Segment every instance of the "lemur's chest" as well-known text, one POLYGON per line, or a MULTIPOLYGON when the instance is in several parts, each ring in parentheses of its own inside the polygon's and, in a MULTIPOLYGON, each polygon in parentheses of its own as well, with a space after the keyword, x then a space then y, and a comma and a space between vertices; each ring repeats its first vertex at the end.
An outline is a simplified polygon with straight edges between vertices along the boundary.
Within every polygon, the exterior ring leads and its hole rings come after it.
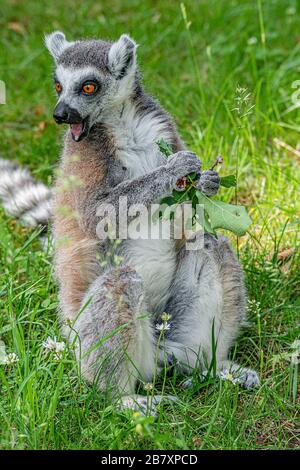
POLYGON ((162 157, 158 150, 157 141, 161 139, 169 140, 171 136, 164 123, 151 113, 141 116, 132 112, 132 110, 128 110, 124 114, 114 129, 114 141, 116 148, 116 154, 117 158, 127 170, 127 176, 130 178, 135 178, 148 173, 162 164, 162 157))
MULTIPOLYGON (((164 159, 160 153, 156 142, 161 139, 168 140, 172 138, 165 124, 151 114, 142 117, 131 115, 129 111, 120 125, 115 129, 114 138, 117 159, 126 170, 126 179, 133 179, 151 172, 163 163, 164 159)), ((143 279, 147 294, 148 307, 153 311, 163 309, 167 299, 171 281, 176 266, 175 244, 173 240, 150 239, 137 239, 127 240, 124 244, 124 251, 125 261, 136 269, 143 279)), ((154 229, 152 233, 158 233, 154 229)))

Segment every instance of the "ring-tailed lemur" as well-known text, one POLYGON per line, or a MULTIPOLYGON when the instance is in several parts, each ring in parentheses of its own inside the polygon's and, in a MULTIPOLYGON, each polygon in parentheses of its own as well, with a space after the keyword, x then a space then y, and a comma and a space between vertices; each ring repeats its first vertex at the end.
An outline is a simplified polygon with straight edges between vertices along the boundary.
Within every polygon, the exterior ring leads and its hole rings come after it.
MULTIPOLYGON (((46 45, 55 60, 54 84, 59 99, 54 111, 55 122, 70 124, 65 136, 59 176, 56 183, 53 217, 56 273, 60 289, 61 318, 68 327, 65 332, 76 345, 76 355, 81 362, 83 375, 90 381, 96 381, 100 389, 112 388, 123 396, 123 405, 132 407, 145 406, 145 398, 134 393, 137 380, 152 381, 157 365, 157 334, 155 327, 164 311, 171 315, 170 324, 159 350, 158 367, 162 367, 165 356, 174 360, 180 372, 190 375, 195 367, 203 368, 213 359, 212 328, 216 342, 216 366, 219 373, 230 370, 238 374, 240 383, 249 388, 259 383, 258 375, 250 369, 241 367, 228 360, 228 351, 238 334, 245 315, 245 291, 241 269, 227 241, 206 235, 204 247, 196 251, 187 251, 185 245, 179 247, 174 240, 121 240, 117 249, 119 264, 106 263, 105 268, 99 261, 99 255, 107 256, 111 249, 110 243, 99 241, 96 234, 97 217, 96 212, 99 204, 111 204, 118 210, 120 197, 127 196, 128 205, 141 204, 148 205, 171 193, 178 179, 198 170, 200 162, 196 155, 186 150, 169 115, 143 90, 136 62, 136 44, 129 36, 123 35, 114 43, 98 40, 87 40, 68 42, 61 31, 46 36, 46 45), (175 153, 167 159, 158 151, 157 142, 161 139, 167 140, 175 153)), ((200 179, 201 190, 211 197, 218 189, 219 183, 214 172, 202 172, 200 179)), ((161 396, 155 396, 152 403, 154 407, 161 400, 161 396)))

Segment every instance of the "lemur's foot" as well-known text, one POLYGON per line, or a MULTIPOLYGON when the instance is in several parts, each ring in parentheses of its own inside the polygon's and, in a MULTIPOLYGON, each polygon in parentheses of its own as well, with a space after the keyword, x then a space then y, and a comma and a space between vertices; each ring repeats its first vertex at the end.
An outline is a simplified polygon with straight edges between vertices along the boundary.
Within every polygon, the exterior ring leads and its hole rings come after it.
POLYGON ((177 397, 168 395, 164 396, 160 395, 149 396, 135 395, 128 395, 130 396, 125 396, 121 398, 118 404, 118 408, 121 410, 130 409, 136 412, 138 412, 143 416, 150 416, 157 417, 158 413, 158 408, 163 401, 165 403, 177 401, 177 397))
POLYGON ((196 187, 204 194, 209 197, 214 196, 218 191, 220 187, 220 177, 218 173, 218 172, 211 170, 207 170, 202 172, 198 182, 197 183, 196 187))
POLYGON ((237 383, 243 387, 247 389, 251 389, 255 387, 260 385, 260 379, 258 373, 250 368, 242 367, 239 365, 234 363, 228 368, 223 368, 219 374, 220 378, 226 380, 230 380, 234 383, 237 383))
MULTIPOLYGON (((222 380, 228 380, 234 384, 238 384, 242 387, 247 389, 251 389, 255 387, 260 385, 260 381, 259 376, 256 371, 249 368, 241 367, 240 365, 233 363, 228 366, 224 367, 219 371, 217 372, 216 376, 222 380)), ((182 388, 188 389, 189 388, 193 388, 196 384, 197 380, 193 377, 187 379, 181 383, 182 388)), ((207 370, 203 370, 198 376, 198 380, 201 382, 208 378, 208 374, 209 374, 207 370)))

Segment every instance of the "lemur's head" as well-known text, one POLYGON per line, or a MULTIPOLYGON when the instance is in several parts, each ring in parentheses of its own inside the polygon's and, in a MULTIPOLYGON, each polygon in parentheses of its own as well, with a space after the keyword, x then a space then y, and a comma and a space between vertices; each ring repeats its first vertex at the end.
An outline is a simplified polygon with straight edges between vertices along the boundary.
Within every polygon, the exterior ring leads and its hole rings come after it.
POLYGON ((58 96, 58 101, 53 114, 55 120, 58 124, 69 123, 72 136, 75 141, 79 141, 87 136, 94 123, 100 122, 112 113, 131 95, 134 89, 137 75, 136 56, 136 44, 128 35, 122 35, 117 42, 113 43, 97 40, 87 40, 71 42, 67 41, 63 32, 55 32, 46 36, 45 41, 47 47, 54 59, 56 67, 54 77, 55 88, 58 96))

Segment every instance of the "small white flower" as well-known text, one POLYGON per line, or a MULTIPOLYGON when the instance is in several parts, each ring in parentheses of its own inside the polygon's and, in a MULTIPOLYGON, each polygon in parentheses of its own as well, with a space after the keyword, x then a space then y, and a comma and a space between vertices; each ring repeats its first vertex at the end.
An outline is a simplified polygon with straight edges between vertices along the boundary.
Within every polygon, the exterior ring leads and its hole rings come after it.
POLYGON ((286 15, 295 15, 296 13, 296 8, 292 6, 290 8, 289 6, 286 10, 286 15))
POLYGON ((55 350, 55 346, 56 342, 50 337, 48 337, 46 341, 43 342, 43 346, 45 350, 46 353, 48 353, 53 350, 55 350))
POLYGON ((240 382, 240 379, 238 377, 234 377, 234 376, 229 370, 225 370, 220 372, 220 376, 221 380, 226 380, 232 382, 234 384, 236 384, 240 382))
POLYGON ((247 42, 248 45, 254 45, 258 42, 257 37, 253 37, 255 36, 251 37, 250 37, 247 42))
POLYGON ((43 342, 43 346, 47 355, 51 352, 54 352, 54 358, 57 360, 61 359, 64 351, 65 349, 65 344, 64 342, 60 342, 56 340, 55 336, 53 340, 51 337, 48 337, 46 341, 43 342))
POLYGON ((147 383, 145 384, 144 385, 144 390, 148 392, 153 390, 153 384, 151 383, 147 383))
POLYGON ((11 365, 19 361, 19 359, 16 353, 8 353, 5 359, 5 362, 3 362, 7 365, 11 365))
POLYGON ((156 326, 156 330, 161 331, 166 331, 170 330, 171 326, 169 323, 165 322, 165 323, 158 324, 157 322, 156 326))

